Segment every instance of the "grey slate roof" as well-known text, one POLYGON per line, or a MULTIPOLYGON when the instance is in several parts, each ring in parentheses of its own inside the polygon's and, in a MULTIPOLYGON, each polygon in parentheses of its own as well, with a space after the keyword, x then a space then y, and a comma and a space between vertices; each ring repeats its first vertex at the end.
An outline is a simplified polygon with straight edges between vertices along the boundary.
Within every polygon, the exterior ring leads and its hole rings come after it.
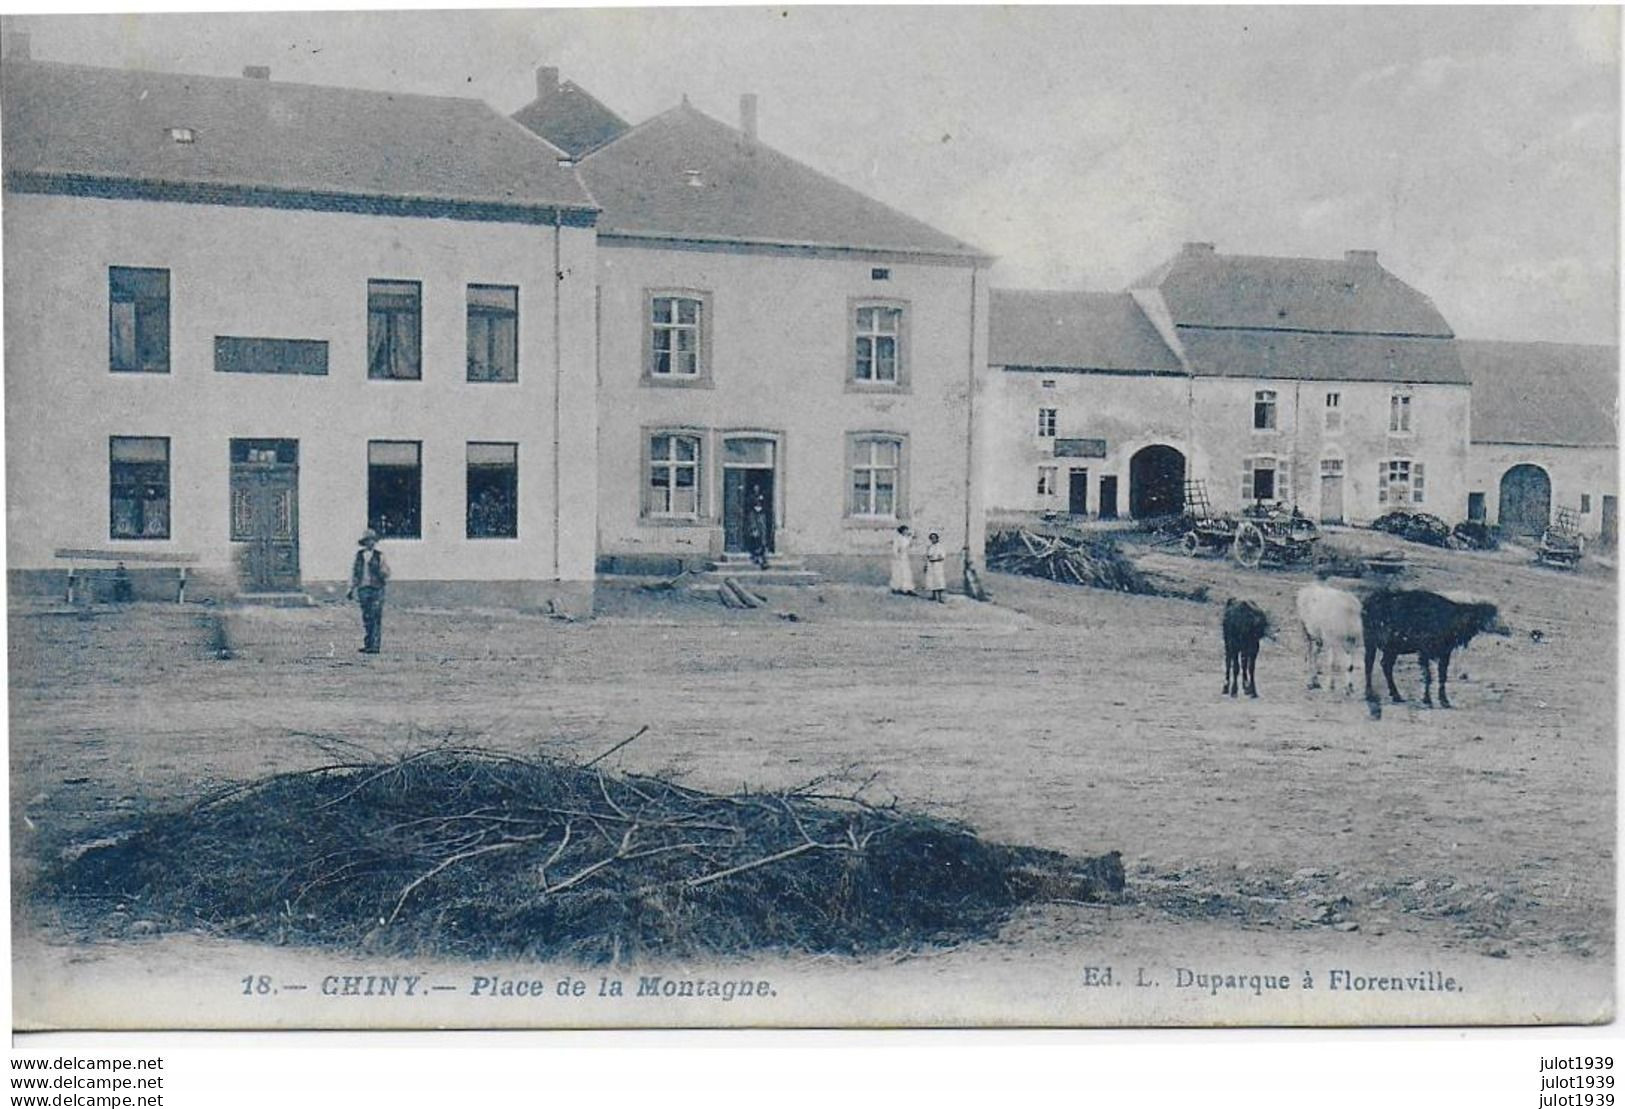
POLYGON ((631 125, 572 81, 564 81, 551 93, 539 97, 514 113, 512 118, 527 129, 577 158, 623 134, 631 125))
POLYGON ((919 253, 981 259, 986 257, 972 247, 832 179, 684 104, 646 121, 583 158, 581 173, 604 211, 599 223, 600 234, 724 242, 765 243, 919 253))
POLYGON ((51 63, 9 61, 3 66, 4 162, 6 172, 122 181, 318 192, 362 196, 592 210, 593 202, 574 172, 557 164, 557 152, 487 105, 477 100, 387 93, 259 80, 107 69, 51 63), (192 128, 194 143, 175 143, 168 129, 192 128))
POLYGON ((1153 293, 1165 308, 1191 373, 1204 376, 1353 381, 1387 381, 1420 384, 1467 384, 1450 327, 1428 298, 1381 267, 1373 255, 1356 254, 1341 260, 1222 255, 1207 247, 1191 245, 1133 287, 1153 293))
POLYGON ((1617 347, 1552 343, 1460 341, 1461 358, 1472 383, 1472 441, 1569 446, 1618 446, 1619 351, 1617 347))
POLYGON ((989 363, 993 366, 1161 374, 1184 374, 1183 367, 1129 294, 1061 291, 995 290, 990 299, 989 363))
POLYGON ((1187 248, 1134 287, 1158 289, 1176 326, 1343 333, 1452 337, 1453 331, 1428 298, 1380 266, 1374 258, 1352 261, 1220 254, 1187 248))

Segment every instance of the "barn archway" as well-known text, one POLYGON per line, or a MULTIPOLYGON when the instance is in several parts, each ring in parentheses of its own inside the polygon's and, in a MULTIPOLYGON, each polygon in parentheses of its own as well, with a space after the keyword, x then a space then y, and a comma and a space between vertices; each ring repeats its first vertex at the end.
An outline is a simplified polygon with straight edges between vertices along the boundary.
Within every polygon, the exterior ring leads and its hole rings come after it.
POLYGON ((1183 510, 1186 459, 1180 451, 1168 445, 1157 444, 1143 448, 1132 456, 1130 462, 1130 512, 1133 517, 1140 518, 1179 514, 1183 510))
POLYGON ((1501 479, 1498 524, 1503 534, 1538 535, 1549 525, 1551 506, 1551 486, 1549 476, 1543 468, 1532 464, 1519 464, 1508 469, 1501 479))

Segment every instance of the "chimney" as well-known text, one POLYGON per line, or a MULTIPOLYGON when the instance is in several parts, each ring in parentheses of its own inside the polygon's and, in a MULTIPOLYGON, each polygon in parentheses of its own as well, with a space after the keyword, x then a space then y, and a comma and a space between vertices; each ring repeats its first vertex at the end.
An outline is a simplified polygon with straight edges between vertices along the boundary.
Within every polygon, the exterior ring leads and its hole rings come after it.
POLYGON ((269 81, 271 73, 270 67, 262 65, 250 65, 243 68, 243 77, 248 79, 263 80, 269 81))
POLYGON ((1378 256, 1376 250, 1346 250, 1345 255, 1345 261, 1352 264, 1375 267, 1378 263, 1378 256))
POLYGON ((551 66, 544 66, 536 69, 537 99, 545 99, 557 93, 559 86, 559 71, 557 67, 551 66))
POLYGON ((756 93, 745 93, 740 96, 740 128, 749 143, 755 143, 757 139, 758 127, 758 98, 756 93))
POLYGON ((6 33, 5 40, 5 57, 10 60, 26 61, 31 59, 31 41, 29 32, 13 32, 6 33))
POLYGON ((1215 252, 1215 244, 1210 242, 1185 242, 1183 246, 1182 254, 1189 256, 1212 256, 1215 252))

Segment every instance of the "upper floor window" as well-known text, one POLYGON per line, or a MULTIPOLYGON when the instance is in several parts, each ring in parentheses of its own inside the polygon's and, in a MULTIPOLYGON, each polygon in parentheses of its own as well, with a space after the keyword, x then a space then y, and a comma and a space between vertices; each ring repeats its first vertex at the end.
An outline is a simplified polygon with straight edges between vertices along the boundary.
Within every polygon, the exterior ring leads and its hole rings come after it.
POLYGON ((1038 413, 1038 429, 1037 433, 1039 437, 1054 437, 1056 433, 1057 416, 1058 410, 1054 408, 1039 408, 1038 413))
POLYGON ((368 280, 368 378, 378 380, 421 380, 421 283, 413 281, 368 280))
POLYGON ((698 517, 700 510, 700 479, 701 445, 699 436, 662 432, 650 436, 644 514, 656 517, 698 517))
POLYGON ((848 514, 853 517, 877 519, 899 519, 904 515, 904 442, 898 436, 857 434, 849 437, 849 466, 851 495, 848 514))
POLYGON ((904 342, 903 338, 904 308, 898 305, 857 303, 853 306, 852 335, 853 362, 851 380, 860 385, 898 386, 906 383, 904 342))
POLYGON ((109 334, 110 370, 118 372, 169 372, 169 295, 170 273, 167 269, 120 267, 109 267, 109 334))
POLYGON ((170 440, 166 437, 114 437, 110 438, 110 539, 170 539, 170 440))
POLYGON ((693 382, 708 378, 707 303, 704 294, 656 292, 650 295, 648 302, 648 350, 647 379, 659 382, 693 382))
POLYGON ((1343 424, 1342 417, 1341 396, 1340 392, 1326 392, 1325 397, 1324 420, 1324 427, 1327 432, 1341 431, 1343 424))
POLYGON ((513 382, 517 380, 517 338, 518 288, 512 286, 471 284, 467 288, 467 380, 473 382, 513 382))
POLYGON ((1277 393, 1272 390, 1257 390, 1254 395, 1253 418, 1253 429, 1258 430, 1274 430, 1277 426, 1277 393))
POLYGON ((1409 392, 1397 391, 1391 395, 1390 410, 1390 434, 1409 434, 1412 430, 1412 397, 1409 392))

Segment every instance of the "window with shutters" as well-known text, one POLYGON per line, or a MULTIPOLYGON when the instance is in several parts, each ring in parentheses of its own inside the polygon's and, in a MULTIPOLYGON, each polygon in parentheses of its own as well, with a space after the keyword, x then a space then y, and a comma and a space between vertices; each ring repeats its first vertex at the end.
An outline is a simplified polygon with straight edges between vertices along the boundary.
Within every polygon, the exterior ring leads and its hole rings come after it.
POLYGON ((518 288, 513 286, 471 284, 467 287, 466 320, 467 342, 467 380, 471 382, 517 382, 518 318, 518 288))
POLYGON ((853 300, 849 307, 849 363, 847 380, 848 388, 896 390, 908 385, 907 338, 905 304, 893 301, 853 300))
POLYGON ((368 526, 384 538, 421 538, 422 477, 421 441, 368 441, 368 526))
POLYGON ((1279 478, 1280 471, 1278 460, 1270 456, 1261 456, 1244 459, 1242 498, 1244 504, 1278 500, 1281 493, 1279 478))
POLYGON ((517 456, 518 444, 510 442, 469 442, 466 446, 466 535, 468 539, 491 538, 517 538, 517 489, 518 475, 517 456))
POLYGON ((646 328, 644 384, 660 386, 709 386, 711 382, 711 294, 705 291, 681 289, 656 289, 646 291, 645 316, 646 328))
POLYGON ((1341 399, 1341 393, 1334 391, 1325 393, 1324 422, 1324 430, 1329 433, 1334 433, 1340 431, 1343 425, 1341 399))
POLYGON ((368 377, 372 380, 421 380, 421 283, 416 281, 368 280, 368 377))
POLYGON ((131 437, 115 436, 110 438, 110 539, 170 539, 170 440, 166 437, 131 437))
POLYGON ((1274 430, 1277 426, 1277 393, 1273 390, 1257 390, 1254 395, 1253 426, 1254 430, 1274 430))
POLYGON ((855 520, 891 521, 906 518, 906 440, 901 436, 882 433, 856 433, 848 436, 849 484, 848 517, 855 520))
POLYGON ((109 365, 112 372, 169 373, 170 270, 164 269, 113 266, 109 268, 109 365))
POLYGON ((659 431, 649 434, 643 512, 646 517, 657 519, 695 519, 701 515, 701 487, 702 442, 698 435, 669 431, 659 431))
POLYGON ((1395 509, 1425 502, 1425 468, 1422 462, 1405 459, 1390 459, 1379 462, 1378 501, 1380 505, 1395 509))
POLYGON ((1390 435, 1408 435, 1412 433, 1412 396, 1409 391, 1397 390, 1390 397, 1390 435))

